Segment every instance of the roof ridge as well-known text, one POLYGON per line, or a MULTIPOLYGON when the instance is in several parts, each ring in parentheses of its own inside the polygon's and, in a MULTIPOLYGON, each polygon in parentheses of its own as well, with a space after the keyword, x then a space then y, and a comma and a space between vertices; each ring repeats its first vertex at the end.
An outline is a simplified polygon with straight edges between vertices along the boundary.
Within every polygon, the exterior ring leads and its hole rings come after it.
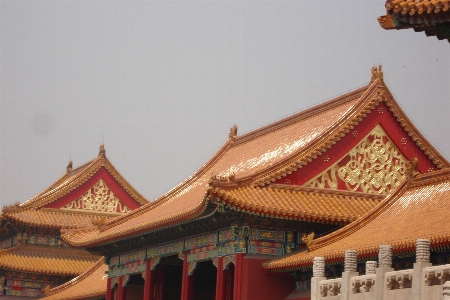
POLYGON ((302 121, 308 118, 312 117, 332 108, 334 108, 353 100, 352 96, 356 97, 358 93, 360 93, 369 88, 370 83, 355 89, 331 99, 314 106, 308 108, 283 118, 279 120, 246 133, 240 136, 237 136, 232 145, 232 147, 239 146, 239 145, 250 141, 268 133, 272 132, 295 123, 302 121))
POLYGON ((39 202, 44 199, 50 197, 59 191, 66 186, 78 179, 81 173, 85 173, 82 171, 85 171, 96 164, 104 158, 98 157, 86 163, 81 166, 76 168, 77 172, 72 176, 76 176, 75 177, 65 182, 63 179, 67 179, 71 177, 72 171, 63 175, 47 188, 35 196, 31 198, 18 206, 21 208, 35 207, 37 206, 39 207, 44 205, 47 203, 39 205, 39 202), (80 168, 83 167, 83 169, 80 168))
POLYGON ((178 195, 187 187, 189 183, 193 182, 208 172, 215 163, 217 161, 229 150, 230 146, 230 140, 227 140, 212 157, 202 166, 190 176, 184 180, 176 186, 154 200, 145 205, 138 208, 126 214, 110 220, 105 223, 104 230, 110 229, 123 223, 132 218, 137 217, 169 201, 174 197, 178 195), (114 226, 110 226, 113 224, 114 226))

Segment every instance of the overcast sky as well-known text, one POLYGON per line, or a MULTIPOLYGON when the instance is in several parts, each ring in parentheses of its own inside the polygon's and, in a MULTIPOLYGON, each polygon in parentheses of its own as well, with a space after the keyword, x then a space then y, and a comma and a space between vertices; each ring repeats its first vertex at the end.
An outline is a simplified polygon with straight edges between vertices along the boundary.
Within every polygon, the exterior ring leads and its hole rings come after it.
POLYGON ((97 157, 99 144, 104 140, 107 156, 123 176, 149 201, 166 192, 203 165, 228 138, 229 127, 238 124, 238 135, 247 132, 368 83, 371 66, 382 63, 387 84, 402 107, 418 128, 446 158, 450 158, 449 117, 450 83, 450 44, 411 30, 387 31, 378 26, 377 17, 385 14, 384 1, 163 1, 0 1, 0 105, 0 205, 27 201, 64 174, 70 155, 75 167, 97 157))

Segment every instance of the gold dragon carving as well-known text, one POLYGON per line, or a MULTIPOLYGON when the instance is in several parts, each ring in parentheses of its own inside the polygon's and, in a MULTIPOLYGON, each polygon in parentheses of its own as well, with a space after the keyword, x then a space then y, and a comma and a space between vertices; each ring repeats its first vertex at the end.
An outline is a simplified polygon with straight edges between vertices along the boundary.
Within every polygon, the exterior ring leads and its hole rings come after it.
POLYGON ((109 188, 103 180, 99 180, 91 189, 78 199, 71 202, 62 208, 68 209, 81 210, 89 210, 99 212, 114 213, 118 212, 122 213, 126 213, 130 211, 130 210, 127 206, 123 205, 115 195, 109 188))
POLYGON ((377 125, 361 142, 339 161, 317 176, 306 183, 305 186, 312 187, 338 189, 338 178, 345 183, 347 189, 351 191, 361 191, 367 193, 371 193, 386 194, 399 185, 404 178, 407 168, 408 161, 399 151, 389 139, 387 135, 380 125, 377 125))

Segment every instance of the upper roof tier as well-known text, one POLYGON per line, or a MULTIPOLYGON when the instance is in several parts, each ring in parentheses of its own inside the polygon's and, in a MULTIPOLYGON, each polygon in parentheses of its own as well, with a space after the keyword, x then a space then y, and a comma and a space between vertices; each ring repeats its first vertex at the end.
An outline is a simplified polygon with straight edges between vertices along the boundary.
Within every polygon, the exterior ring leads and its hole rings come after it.
POLYGON ((378 20, 382 28, 387 29, 397 29, 414 28, 415 31, 425 31, 427 36, 436 36, 439 40, 446 39, 450 42, 449 23, 450 25, 450 0, 423 0, 419 1, 403 0, 387 0, 385 4, 387 14, 379 17, 378 20))
MULTIPOLYGON (((78 247, 90 247, 107 244, 121 239, 143 234, 189 221, 198 216, 206 209, 207 202, 211 200, 212 187, 225 187, 231 185, 235 187, 264 186, 273 182, 289 184, 285 179, 289 178, 295 181, 294 185, 303 185, 328 167, 339 161, 344 162, 346 153, 356 146, 362 137, 352 129, 356 128, 366 135, 380 123, 377 118, 386 118, 386 126, 392 126, 391 137, 396 139, 397 148, 409 148, 403 152, 406 161, 420 156, 419 170, 423 173, 448 166, 448 162, 431 146, 412 124, 395 101, 384 83, 381 67, 372 69, 372 80, 368 85, 259 129, 237 137, 237 128, 233 127, 230 131, 229 139, 209 161, 195 173, 169 192, 152 202, 128 214, 107 222, 95 230, 86 230, 63 235, 63 239, 70 245, 78 247), (401 140, 411 144, 406 147, 401 140), (348 143, 347 137, 355 138, 348 143)), ((285 208, 285 202, 271 201, 274 210, 281 211, 285 208)), ((390 143, 387 138, 383 138, 383 142, 390 143)), ((356 193, 362 191, 355 188, 356 193)), ((281 213, 273 217, 281 217, 281 213)))
POLYGON ((105 156, 105 148, 101 145, 98 157, 91 161, 73 170, 71 161, 68 166, 66 173, 46 189, 31 199, 21 204, 17 204, 3 208, 2 217, 27 226, 31 226, 55 228, 74 228, 85 227, 112 218, 148 203, 146 199, 142 196, 126 181, 105 156))
POLYGON ((356 250, 359 256, 377 256, 379 245, 392 245, 394 253, 410 252, 415 250, 416 239, 430 239, 432 248, 441 247, 450 243, 450 232, 447 227, 442 225, 447 223, 450 206, 450 168, 445 169, 424 174, 414 178, 413 182, 408 185, 407 181, 403 182, 397 191, 384 200, 380 205, 362 218, 326 236, 314 240, 309 252, 305 251, 265 263, 264 268, 269 272, 284 272, 312 266, 313 257, 324 257, 326 262, 343 261, 345 250, 356 250))
POLYGON ((104 262, 104 258, 102 257, 90 268, 75 278, 65 283, 50 290, 47 296, 41 299, 52 300, 81 299, 88 299, 105 296, 107 287, 106 285, 107 277, 106 273, 108 270, 108 266, 104 262))

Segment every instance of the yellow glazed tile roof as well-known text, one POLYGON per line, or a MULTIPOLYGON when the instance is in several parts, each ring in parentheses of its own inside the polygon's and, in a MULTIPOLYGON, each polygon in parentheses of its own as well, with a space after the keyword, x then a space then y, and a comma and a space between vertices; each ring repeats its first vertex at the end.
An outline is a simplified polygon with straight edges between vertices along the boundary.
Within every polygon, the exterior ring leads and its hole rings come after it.
POLYGON ((392 245, 394 252, 414 250, 416 240, 420 238, 429 239, 432 247, 450 243, 450 230, 446 225, 448 218, 448 211, 450 211, 450 168, 422 175, 409 187, 405 181, 396 192, 387 198, 376 208, 360 219, 326 236, 317 239, 309 252, 295 253, 289 256, 271 261, 265 264, 264 268, 269 272, 280 272, 298 269, 311 266, 314 257, 319 256, 330 262, 334 260, 343 260, 345 250, 356 250, 360 256, 377 254, 379 245, 386 244, 392 245))
POLYGON ((215 194, 221 198, 225 204, 239 208, 246 212, 266 216, 315 222, 338 223, 349 223, 359 218, 377 205, 385 196, 350 192, 335 191, 278 185, 273 185, 268 188, 264 188, 247 186, 231 189, 212 188, 211 192, 215 194))
POLYGON ((450 8, 450 0, 423 0, 419 1, 413 0, 388 0, 385 5, 386 9, 391 12, 398 13, 403 15, 407 14, 412 15, 416 15, 429 14, 443 12, 447 12, 450 8))
POLYGON ((104 273, 108 270, 108 266, 104 262, 103 256, 90 268, 80 275, 73 279, 61 285, 50 290, 50 295, 41 299, 48 300, 61 300, 84 299, 89 299, 95 297, 100 297, 106 295, 107 281, 107 275, 104 273))
POLYGON ((440 168, 448 165, 447 161, 433 148, 417 130, 402 111, 383 82, 381 68, 372 71, 372 80, 369 85, 346 94, 327 102, 241 136, 236 136, 235 130, 230 130, 230 138, 224 145, 202 168, 166 194, 152 202, 125 215, 107 222, 99 229, 80 232, 73 231, 62 236, 69 245, 77 247, 89 247, 107 243, 182 223, 199 216, 205 208, 206 196, 212 180, 232 177, 238 185, 266 185, 298 169, 315 159, 348 133, 355 126, 380 102, 384 100, 405 130, 430 159, 440 168))
POLYGON ((62 228, 71 229, 75 228, 88 227, 102 220, 108 220, 117 216, 119 214, 95 213, 89 213, 88 211, 78 212, 65 211, 60 209, 47 209, 43 208, 38 210, 31 208, 32 209, 27 209, 4 213, 4 216, 9 219, 25 225, 38 227, 55 228, 62 228))
POLYGON ((52 246, 24 245, 20 245, 16 247, 3 250, 0 250, 0 268, 10 270, 30 273, 67 276, 77 276, 93 265, 100 257, 92 255, 85 251, 67 248, 63 248, 52 246))

